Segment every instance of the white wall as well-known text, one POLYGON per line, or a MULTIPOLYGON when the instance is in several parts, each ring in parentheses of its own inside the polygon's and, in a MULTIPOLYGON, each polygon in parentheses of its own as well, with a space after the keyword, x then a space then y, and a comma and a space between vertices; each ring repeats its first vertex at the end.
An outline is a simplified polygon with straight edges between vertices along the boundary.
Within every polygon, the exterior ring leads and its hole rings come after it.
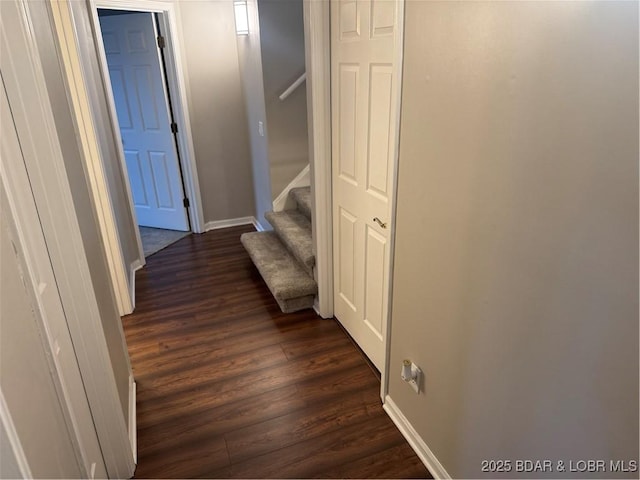
POLYGON ((305 53, 303 15, 303 0, 259 0, 260 41, 266 116, 269 132, 268 141, 272 195, 274 200, 309 163, 309 152, 306 98, 306 84, 304 83, 284 101, 279 100, 279 95, 296 80, 305 70, 305 53))
MULTIPOLYGON (((502 2, 407 2, 392 326, 389 394, 453 478, 523 477, 514 470, 504 475, 481 472, 481 460, 612 460, 638 460, 638 2, 502 2), (418 396, 399 378, 401 360, 409 357, 425 370, 425 391, 418 396)), ((617 477, 609 471, 597 473, 534 473, 533 477, 617 477)), ((637 478, 638 472, 620 476, 637 478)))

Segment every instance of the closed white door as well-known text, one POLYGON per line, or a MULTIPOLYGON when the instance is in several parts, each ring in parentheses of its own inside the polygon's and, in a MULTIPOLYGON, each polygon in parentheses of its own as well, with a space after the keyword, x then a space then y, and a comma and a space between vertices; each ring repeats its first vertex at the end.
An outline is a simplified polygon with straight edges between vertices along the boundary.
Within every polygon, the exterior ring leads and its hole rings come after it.
POLYGON ((138 224, 144 226, 185 231, 189 231, 182 181, 171 124, 163 74, 161 66, 155 26, 151 13, 142 12, 100 16, 101 29, 131 188, 138 224))
POLYGON ((385 354, 390 255, 390 231, 397 119, 397 102, 395 70, 397 33, 401 5, 395 0, 333 0, 331 4, 331 74, 333 219, 334 269, 334 314, 378 369, 382 372, 385 354))

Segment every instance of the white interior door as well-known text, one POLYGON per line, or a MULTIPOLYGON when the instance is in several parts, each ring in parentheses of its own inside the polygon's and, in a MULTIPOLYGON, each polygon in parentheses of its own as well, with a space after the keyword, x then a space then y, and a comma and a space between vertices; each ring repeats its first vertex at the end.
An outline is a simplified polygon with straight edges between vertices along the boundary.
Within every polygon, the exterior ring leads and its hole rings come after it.
POLYGON ((379 370, 383 370, 385 354, 390 255, 389 236, 393 195, 398 96, 395 82, 396 43, 399 15, 398 2, 393 0, 333 0, 331 4, 331 77, 334 286, 334 314, 379 370))
POLYGON ((163 73, 160 62, 155 25, 151 13, 142 12, 100 16, 101 29, 131 188, 138 224, 144 226, 189 231, 187 213, 183 202, 184 194, 169 112, 163 73))

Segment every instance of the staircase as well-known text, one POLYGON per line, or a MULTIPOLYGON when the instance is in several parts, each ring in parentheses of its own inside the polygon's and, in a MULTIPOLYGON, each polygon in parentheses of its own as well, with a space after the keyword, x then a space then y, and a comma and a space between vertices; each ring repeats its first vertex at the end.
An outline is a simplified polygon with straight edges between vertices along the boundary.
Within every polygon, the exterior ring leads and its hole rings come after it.
POLYGON ((310 186, 291 189, 289 195, 295 202, 297 209, 275 212, 266 212, 265 217, 273 227, 274 231, 245 233, 241 237, 241 241, 263 278, 282 311, 288 313, 312 307, 317 293, 317 286, 313 274, 315 259, 313 252, 311 222, 311 203, 310 186))

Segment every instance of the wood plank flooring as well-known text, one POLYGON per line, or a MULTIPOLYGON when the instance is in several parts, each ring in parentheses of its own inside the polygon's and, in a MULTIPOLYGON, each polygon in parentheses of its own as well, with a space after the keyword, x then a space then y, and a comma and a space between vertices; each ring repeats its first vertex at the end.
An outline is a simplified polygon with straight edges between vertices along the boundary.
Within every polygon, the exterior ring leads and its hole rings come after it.
POLYGON ((147 259, 147 266, 136 275, 136 312, 122 319, 137 385, 138 463, 134 478, 432 478, 381 407, 378 377, 336 321, 320 319, 312 310, 283 315, 239 241, 240 234, 254 229, 248 226, 217 230, 183 239, 147 259))

